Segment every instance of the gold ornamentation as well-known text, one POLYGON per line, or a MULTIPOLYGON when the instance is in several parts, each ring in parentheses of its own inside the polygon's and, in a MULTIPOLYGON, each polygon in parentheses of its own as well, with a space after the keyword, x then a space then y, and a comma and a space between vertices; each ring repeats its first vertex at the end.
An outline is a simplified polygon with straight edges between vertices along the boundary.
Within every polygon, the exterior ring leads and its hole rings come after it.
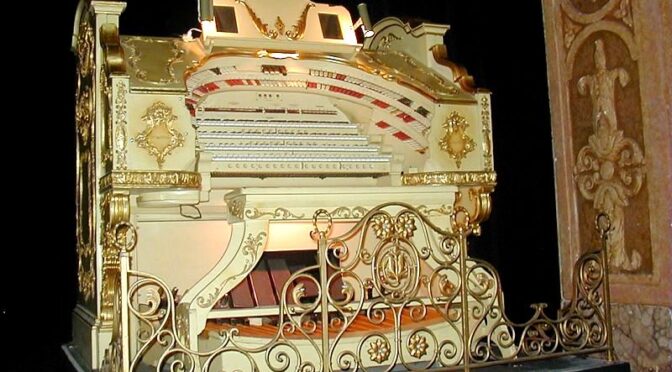
POLYGON ((369 346, 368 352, 371 361, 375 361, 379 364, 385 361, 389 358, 390 354, 390 346, 388 342, 382 338, 378 338, 376 341, 372 341, 369 346))
POLYGON ((409 338, 407 346, 410 355, 418 359, 427 354, 428 345, 426 337, 420 335, 417 333, 409 338))
POLYGON ((127 169, 127 121, 126 117, 127 113, 127 100, 126 102, 127 87, 124 81, 118 81, 116 85, 116 94, 114 104, 115 108, 114 149, 116 157, 114 168, 118 170, 123 170, 127 169))
POLYGON ((305 30, 308 11, 315 6, 313 3, 308 3, 305 7, 295 25, 293 25, 291 30, 285 31, 285 24, 279 16, 276 18, 275 29, 272 29, 257 16, 253 9, 249 6, 245 0, 236 0, 237 3, 244 5, 257 30, 265 36, 271 39, 275 39, 282 34, 291 40, 298 40, 303 37, 305 30))
POLYGON ((494 167, 493 166, 492 141, 491 130, 490 105, 489 98, 486 94, 481 97, 481 116, 482 122, 483 144, 482 142, 483 149, 484 167, 486 171, 493 171, 494 167))
POLYGON ((288 219, 300 219, 304 217, 304 214, 297 215, 290 211, 284 208, 277 208, 273 211, 265 211, 255 208, 252 210, 245 210, 245 217, 251 219, 257 219, 265 216, 269 216, 273 219, 287 220, 288 219))
POLYGON ((381 215, 373 218, 371 224, 372 229, 378 239, 386 239, 392 235, 394 227, 390 217, 386 215, 381 215))
POLYGON ((183 146, 184 142, 184 135, 173 128, 173 124, 177 118, 172 112, 172 108, 159 100, 148 108, 142 119, 147 125, 146 129, 135 137, 136 143, 138 147, 146 149, 150 155, 155 157, 159 168, 162 168, 166 158, 176 148, 183 146))
POLYGON ((76 220, 77 262, 77 270, 79 290, 84 302, 94 301, 96 280, 95 223, 94 207, 96 174, 95 167, 95 151, 92 146, 95 130, 94 120, 95 112, 95 93, 94 89, 95 71, 95 37, 86 8, 82 12, 77 41, 77 54, 78 58, 77 77, 77 87, 75 113, 75 123, 78 136, 77 147, 76 220))
POLYGON ((276 36, 277 38, 277 34, 281 34, 280 35, 284 33, 285 25, 281 18, 279 16, 276 18, 275 27, 277 31, 276 36))
POLYGON ((626 250, 624 224, 625 217, 624 210, 629 203, 628 198, 633 197, 639 193, 645 178, 645 164, 643 152, 635 140, 624 137, 622 129, 618 131, 615 100, 615 85, 617 81, 623 86, 628 84, 629 76, 626 70, 622 68, 607 70, 603 41, 599 38, 595 43, 595 57, 596 74, 581 77, 578 82, 578 90, 581 95, 589 94, 592 100, 593 108, 592 118, 593 132, 588 139, 588 144, 579 151, 574 173, 579 190, 585 199, 592 200, 594 209, 608 214, 613 224, 608 250, 610 267, 624 271, 634 271, 640 267, 642 258, 639 252, 633 249, 629 256, 626 250))
POLYGON ((184 61, 183 59, 185 52, 181 47, 178 40, 164 39, 153 39, 138 37, 132 37, 124 40, 122 44, 129 50, 128 65, 135 71, 133 75, 139 81, 156 85, 162 85, 174 83, 178 83, 179 81, 175 71, 175 65, 184 61), (140 52, 139 44, 148 44, 158 46, 150 49, 154 58, 144 61, 140 52), (170 56, 166 60, 165 67, 158 70, 154 67, 156 54, 161 54, 165 59, 166 53, 170 56))
MULTIPOLYGON (((118 334, 125 335, 124 344, 137 344, 136 352, 123 358, 120 369, 133 370, 135 366, 154 362, 158 370, 169 368, 170 358, 178 356, 187 368, 201 361, 211 361, 217 358, 234 355, 251 362, 244 370, 287 369, 277 367, 278 355, 289 363, 298 361, 312 371, 335 362, 345 371, 353 359, 359 365, 367 358, 376 364, 407 365, 401 347, 413 358, 428 362, 417 369, 472 369, 489 365, 555 358, 559 356, 606 352, 608 358, 612 359, 611 328, 608 266, 606 262, 606 241, 610 227, 606 216, 597 222, 603 249, 582 255, 574 266, 574 291, 572 301, 553 318, 545 314, 546 304, 533 304, 534 315, 527 322, 515 323, 506 318, 502 290, 496 270, 488 262, 468 258, 468 229, 455 234, 442 230, 417 213, 416 209, 401 203, 389 203, 373 208, 349 231, 330 239, 326 230, 318 232, 319 263, 292 273, 287 282, 298 283, 291 294, 285 289, 279 298, 293 295, 295 304, 289 306, 282 300, 277 311, 277 327, 267 344, 251 347, 237 343, 238 327, 220 329, 221 343, 205 351, 195 351, 183 337, 194 332, 184 303, 175 311, 175 298, 166 283, 157 277, 129 269, 128 255, 121 256, 121 277, 129 279, 127 287, 116 289, 125 300, 115 318, 127 318, 118 334), (417 248, 409 241, 407 247, 391 244, 379 248, 385 253, 367 262, 358 259, 354 262, 342 261, 337 256, 348 255, 346 240, 362 239, 374 217, 386 213, 388 207, 403 209, 397 214, 412 214, 420 220, 423 229, 429 229, 440 236, 441 243, 423 234, 427 252, 417 248), (438 263, 433 273, 414 282, 404 300, 392 301, 389 290, 376 284, 377 276, 369 278, 352 275, 353 266, 364 264, 374 270, 378 265, 378 258, 391 255, 396 251, 417 252, 425 264, 438 263), (331 292, 326 278, 329 266, 348 279, 343 291, 347 300, 333 301, 323 294, 331 292), (340 354, 335 351, 346 346, 341 337, 329 338, 329 331, 355 331, 363 333, 356 347, 340 354), (356 286, 384 296, 365 305, 363 298, 355 299, 353 290, 356 286), (431 290, 447 278, 454 282, 447 298, 434 295, 431 290), (310 282, 318 288, 317 301, 302 295, 301 282, 310 282), (317 352, 300 354, 296 345, 305 341, 313 345, 317 352), (350 328, 356 318, 369 324, 369 330, 350 328), (428 305, 419 299, 418 290, 424 286, 428 293, 428 305), (454 255, 445 251, 447 238, 458 252, 454 255), (144 324, 146 332, 132 332, 132 324, 144 324), (331 266, 329 250, 336 256, 340 266, 331 266), (430 313, 440 316, 429 325, 417 323, 428 321, 430 313), (319 269, 320 281, 308 273, 319 269), (319 350, 319 337, 323 347, 319 350)), ((396 280, 401 283, 413 274, 402 268, 413 268, 419 272, 419 263, 390 264, 395 277, 388 284, 396 280)), ((245 254, 257 256, 262 247, 250 233, 245 244, 245 254)), ((119 339, 114 337, 109 347, 110 356, 115 355, 119 339)), ((319 210, 314 218, 331 218, 327 212, 319 210)), ((349 254, 355 258, 361 257, 361 246, 349 254)))
POLYGON ((119 31, 117 25, 112 23, 106 23, 101 26, 100 31, 101 44, 103 51, 104 63, 110 73, 118 74, 122 74, 126 73, 126 64, 124 55, 124 51, 120 44, 119 31))
POLYGON ((452 214, 453 210, 453 206, 444 204, 436 208, 431 209, 425 205, 421 205, 417 206, 417 210, 425 217, 430 217, 433 215, 445 215, 447 216, 452 214))
POLYGON ((116 290, 120 272, 119 254, 123 251, 127 252, 133 250, 137 241, 137 233, 134 226, 130 224, 130 197, 127 193, 108 192, 103 195, 101 202, 101 222, 103 234, 100 238, 102 247, 102 257, 103 261, 102 268, 101 311, 101 319, 108 324, 114 319, 114 305, 117 294, 116 290))
POLYGON ((456 185, 460 186, 465 185, 485 185, 494 186, 496 183, 496 173, 492 172, 426 172, 424 173, 418 173, 404 174, 402 177, 402 183, 409 186, 420 185, 456 185))
POLYGON ((344 207, 339 207, 328 213, 335 218, 345 219, 354 218, 361 218, 367 213, 367 209, 362 207, 356 207, 352 208, 344 207))
POLYGON ((309 9, 315 6, 312 2, 306 5, 295 25, 292 26, 292 30, 289 30, 284 33, 286 37, 291 40, 298 40, 302 38, 304 34, 306 25, 307 16, 309 9))
POLYGON ((243 219, 244 207, 244 202, 240 199, 236 199, 232 200, 227 202, 227 203, 229 211, 230 214, 240 219, 243 219))
POLYGON ((453 82, 457 83, 462 89, 470 93, 476 92, 475 82, 473 78, 464 67, 452 61, 448 57, 447 47, 443 44, 438 44, 431 47, 432 54, 436 62, 449 68, 453 75, 453 82))
POLYGON ((89 85, 84 85, 81 89, 78 95, 75 113, 75 117, 77 125, 78 132, 81 138, 82 143, 88 145, 93 122, 93 118, 94 96, 89 85))
POLYGON ((93 73, 94 65, 94 56, 95 48, 93 28, 90 24, 87 16, 83 15, 83 19, 79 29, 77 45, 77 53, 79 64, 78 70, 82 77, 87 77, 93 73))
POLYGON ((398 36, 391 32, 381 38, 379 44, 380 48, 385 49, 389 49, 391 45, 392 42, 402 39, 398 37, 398 36))
POLYGON ((469 95, 461 95, 459 89, 452 83, 420 63, 412 57, 402 52, 391 49, 382 49, 377 51, 363 50, 355 55, 358 68, 373 74, 379 75, 387 80, 395 81, 402 85, 413 87, 419 87, 422 95, 429 95, 439 101, 443 100, 456 101, 463 101, 474 102, 473 96, 469 95))
POLYGON ((86 302, 92 300, 95 293, 95 281, 96 275, 94 246, 91 244, 86 245, 82 244, 78 244, 77 250, 78 262, 78 276, 79 292, 86 302))
POLYGON ((475 143, 473 139, 467 135, 466 131, 469 125, 464 117, 454 111, 449 114, 442 127, 447 131, 439 143, 441 149, 447 152, 451 158, 455 160, 457 167, 461 168, 461 161, 471 152, 475 149, 475 143))
POLYGON ((378 239, 387 239, 392 237, 397 238, 402 238, 407 239, 413 236, 415 229, 416 231, 415 219, 412 214, 408 213, 399 215, 394 219, 385 213, 372 218, 371 227, 378 239))
POLYGON ((397 298, 404 298, 409 288, 414 289, 411 281, 415 263, 416 263, 409 251, 401 248, 395 244, 391 249, 381 250, 380 260, 378 262, 378 266, 374 269, 378 275, 376 279, 379 280, 380 286, 386 290, 392 292, 398 292, 394 296, 397 298))
POLYGON ((201 177, 200 173, 184 171, 136 171, 118 172, 114 171, 101 178, 99 187, 103 190, 111 187, 118 188, 184 188, 199 189, 201 185, 201 177))
POLYGON ((99 79, 101 88, 101 114, 102 123, 101 127, 103 131, 102 160, 105 170, 108 171, 111 169, 114 156, 111 134, 112 135, 113 110, 111 109, 112 103, 112 90, 107 71, 107 67, 104 63, 100 69, 99 79))

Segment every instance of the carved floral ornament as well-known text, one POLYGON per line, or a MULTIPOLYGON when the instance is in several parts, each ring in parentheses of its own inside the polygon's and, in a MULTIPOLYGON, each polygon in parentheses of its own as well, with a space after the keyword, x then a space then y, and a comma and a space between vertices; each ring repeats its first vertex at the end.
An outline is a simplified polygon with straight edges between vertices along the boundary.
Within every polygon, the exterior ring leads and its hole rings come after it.
MULTIPOLYGON (((581 11, 568 0, 561 2, 562 10, 562 27, 564 47, 569 50, 577 36, 581 33, 586 26, 603 20, 615 23, 620 22, 628 28, 632 30, 634 26, 632 14, 632 9, 630 0, 610 0, 606 1, 595 11, 585 13, 581 11)), ((595 0, 590 0, 591 4, 598 5, 595 0)))
POLYGON ((469 125, 464 117, 454 111, 449 114, 444 123, 443 127, 446 131, 439 143, 441 149, 449 154, 450 157, 455 160, 457 168, 461 168, 461 162, 470 152, 474 151, 476 145, 475 142, 466 132, 469 125))
POLYGON ((162 168, 166 158, 175 149, 184 145, 184 135, 172 127, 178 116, 173 115, 172 108, 164 103, 159 101, 150 106, 142 117, 142 119, 147 125, 144 131, 135 137, 138 147, 146 149, 149 154, 155 157, 160 170, 162 168))
POLYGON ((645 176, 645 164, 644 155, 637 142, 624 136, 623 131, 618 129, 615 100, 615 86, 617 82, 624 88, 629 82, 629 74, 624 68, 607 69, 603 40, 599 39, 595 41, 594 59, 596 70, 594 74, 581 77, 578 82, 578 90, 581 95, 590 95, 593 109, 591 119, 594 133, 588 137, 588 143, 579 151, 574 172, 579 191, 585 199, 593 201, 593 208, 609 215, 613 228, 608 242, 609 262, 612 268, 622 271, 634 271, 641 267, 641 255, 635 249, 628 255, 625 248, 624 209, 629 205, 629 199, 638 194, 641 189, 645 176))

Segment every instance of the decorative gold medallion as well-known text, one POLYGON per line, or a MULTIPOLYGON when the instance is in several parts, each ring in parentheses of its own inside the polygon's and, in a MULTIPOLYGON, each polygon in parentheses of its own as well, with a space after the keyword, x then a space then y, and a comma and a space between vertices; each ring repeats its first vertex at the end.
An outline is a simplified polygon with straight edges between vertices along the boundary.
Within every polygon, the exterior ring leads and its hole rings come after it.
POLYGON ((150 155, 155 157, 160 170, 162 168, 166 158, 175 148, 183 146, 184 142, 184 135, 173 128, 173 124, 177 117, 172 112, 172 108, 159 101, 148 108, 142 119, 147 125, 146 129, 135 137, 138 147, 146 149, 150 155))
POLYGON ((410 355, 416 358, 420 358, 427 354, 428 344, 425 336, 420 336, 417 332, 416 334, 409 338, 407 347, 410 355))
POLYGON ((446 119, 443 126, 446 130, 446 132, 439 143, 441 149, 447 152, 451 158, 455 160, 458 168, 461 168, 461 162, 467 155, 475 149, 475 143, 473 139, 466 134, 466 130, 469 125, 464 117, 453 111, 446 119))
POLYGON ((371 361, 377 362, 379 364, 385 361, 389 358, 390 354, 390 347, 389 343, 385 340, 380 338, 370 343, 368 351, 371 361))

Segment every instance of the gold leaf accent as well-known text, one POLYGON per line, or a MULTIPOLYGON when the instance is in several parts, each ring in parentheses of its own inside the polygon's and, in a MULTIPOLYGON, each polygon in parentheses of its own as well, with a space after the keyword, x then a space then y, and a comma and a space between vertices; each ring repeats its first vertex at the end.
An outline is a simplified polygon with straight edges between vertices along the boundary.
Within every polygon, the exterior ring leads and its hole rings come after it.
POLYGON ((131 172, 112 172, 101 178, 100 184, 100 188, 104 190, 110 187, 121 188, 187 188, 198 189, 201 185, 201 175, 195 172, 179 171, 135 171, 131 172))
POLYGON ((465 118, 454 111, 446 118, 443 127, 447 131, 439 143, 441 149, 447 152, 451 158, 455 160, 458 169, 461 167, 461 161, 471 152, 475 149, 475 143, 473 139, 466 134, 466 130, 469 126, 465 118))
POLYGON ((142 119, 147 125, 146 129, 135 137, 136 142, 138 147, 146 149, 150 155, 155 157, 159 168, 162 168, 166 158, 175 148, 183 146, 184 142, 184 135, 173 128, 173 124, 177 118, 172 112, 172 108, 159 100, 148 108, 142 119))
POLYGON ((496 172, 425 172, 423 173, 418 173, 404 174, 402 177, 402 184, 410 186, 423 185, 455 185, 459 186, 468 185, 481 185, 494 186, 496 183, 496 172))

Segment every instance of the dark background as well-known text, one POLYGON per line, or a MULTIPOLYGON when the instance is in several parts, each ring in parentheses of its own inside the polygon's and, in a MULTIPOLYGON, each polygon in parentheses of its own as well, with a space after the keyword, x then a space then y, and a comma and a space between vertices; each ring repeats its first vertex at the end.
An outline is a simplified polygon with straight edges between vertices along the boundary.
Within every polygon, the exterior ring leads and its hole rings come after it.
MULTIPOLYGON (((74 125, 75 59, 70 50, 72 27, 77 1, 69 0, 30 4, 13 11, 5 11, 5 102, 4 132, 5 207, 0 314, 0 335, 12 344, 0 370, 17 371, 68 371, 67 362, 59 347, 71 339, 71 312, 76 300, 75 209, 75 132, 74 125)), ((373 23, 386 16, 423 19, 452 26, 445 39, 451 59, 467 67, 477 86, 491 90, 495 165, 498 176, 498 184, 493 197, 493 215, 483 226, 483 236, 473 240, 472 254, 492 262, 499 269, 506 297, 507 314, 519 322, 532 314, 527 304, 548 301, 553 315, 559 300, 559 283, 552 154, 541 5, 539 1, 448 0, 406 2, 388 0, 368 2, 373 23)), ((121 33, 131 35, 176 36, 197 25, 196 0, 131 0, 121 19, 121 33)), ((333 4, 343 4, 356 16, 356 1, 332 1, 333 4)))

